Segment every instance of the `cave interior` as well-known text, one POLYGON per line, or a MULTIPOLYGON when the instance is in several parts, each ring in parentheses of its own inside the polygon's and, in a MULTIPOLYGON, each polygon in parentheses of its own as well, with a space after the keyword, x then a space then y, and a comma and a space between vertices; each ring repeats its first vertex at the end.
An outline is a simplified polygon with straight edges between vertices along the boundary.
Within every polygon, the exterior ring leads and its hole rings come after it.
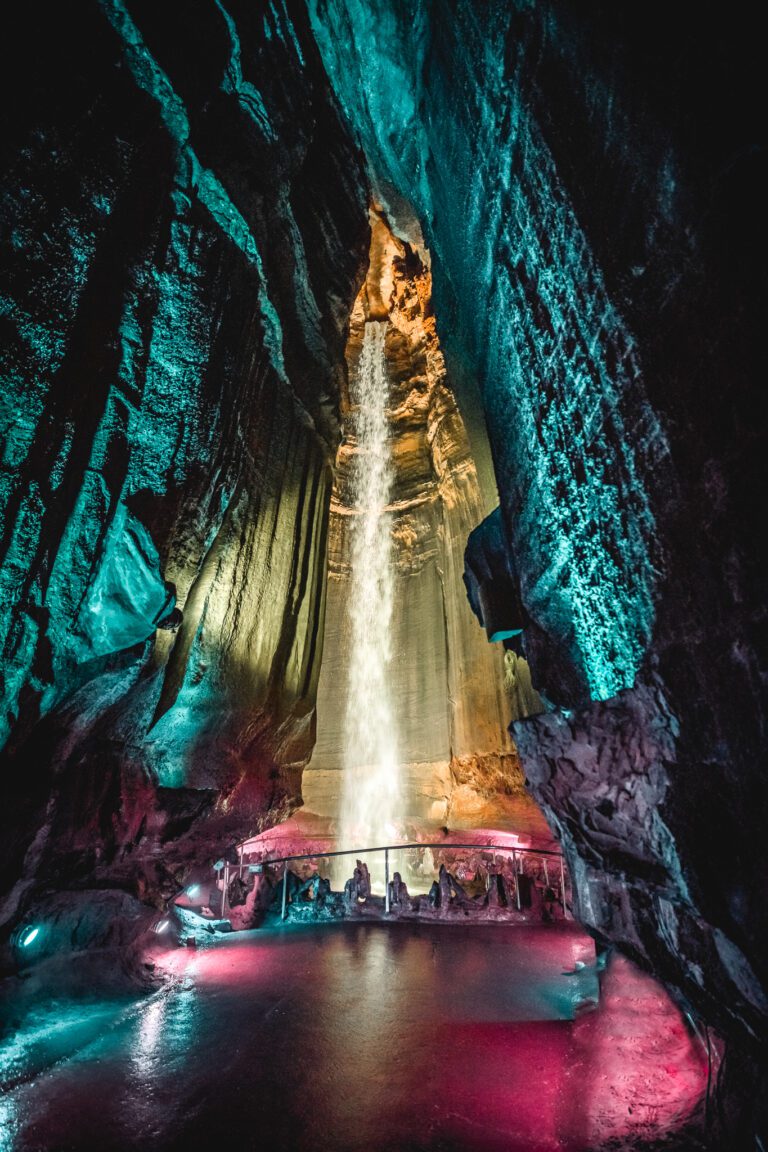
MULTIPOLYGON (((105 1038, 93 995, 142 1006, 140 1038, 123 1040, 147 1084, 164 1027, 182 1055, 194 1042, 182 999, 192 980, 229 980, 266 999, 319 980, 318 1033, 331 1047, 352 1041, 326 1022, 355 1012, 374 1043, 381 982, 420 1032, 442 1119, 420 1129, 413 1077, 389 1085, 405 1101, 380 1130, 333 1113, 327 1146, 273 1118, 272 1148, 350 1150, 527 1148, 539 1122, 541 1149, 768 1148, 765 695, 764 459, 765 167, 757 29, 746 18, 604 3, 392 0, 97 0, 56 6, 31 2, 9 14, 2 50, 0 605, 0 1085, 0 1150, 63 1148, 68 1071, 105 1038), (432 1016, 410 996, 433 961, 445 985, 476 980, 491 998, 471 1030, 438 994, 432 1016), (531 995, 515 1007, 497 997, 506 957, 520 984, 584 972, 590 987, 560 1011, 531 995), (514 1090, 490 1101, 462 1046, 511 1079, 542 1067, 542 1120, 514 1090), (621 1004, 648 1021, 634 1061, 623 1048, 621 1004), (576 1118, 567 1063, 584 1070, 594 1102, 576 1118), (596 1090, 613 1050, 631 1088, 596 1090), (359 926, 346 953, 322 916, 359 926), (347 965, 361 985, 351 1008, 334 973, 347 965), (362 849, 407 843, 423 847, 389 861, 362 849), (445 1127, 485 1099, 482 1126, 445 1127)), ((122 1128, 74 1127, 73 1149, 197 1147, 194 1126, 158 1129, 138 1110, 122 1128)), ((237 1069, 203 1127, 237 1136, 237 1069)), ((254 1016, 251 1034, 279 1046, 270 1026, 254 1016)), ((223 1004, 218 1028, 238 1029, 238 1012, 223 1004)), ((344 1088, 325 1070, 324 1103, 344 1088)), ((359 1075, 379 1076, 366 1048, 359 1075)))

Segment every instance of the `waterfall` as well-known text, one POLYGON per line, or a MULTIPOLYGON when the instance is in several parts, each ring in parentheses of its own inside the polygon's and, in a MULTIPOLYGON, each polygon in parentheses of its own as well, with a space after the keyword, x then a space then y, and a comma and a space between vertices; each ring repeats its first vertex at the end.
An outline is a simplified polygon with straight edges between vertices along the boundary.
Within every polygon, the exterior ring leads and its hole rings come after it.
MULTIPOLYGON (((353 452, 351 464, 350 573, 347 622, 350 632, 347 707, 344 723, 345 767, 342 789, 339 840, 346 848, 386 843, 398 838, 396 826, 400 808, 399 762, 389 669, 392 653, 393 570, 390 503, 393 470, 387 411, 388 389, 384 350, 387 321, 368 321, 365 326, 363 348, 357 372, 351 383, 353 452)), ((383 873, 383 864, 372 858, 369 862, 372 874, 383 873)), ((344 869, 351 875, 348 859, 344 869)))

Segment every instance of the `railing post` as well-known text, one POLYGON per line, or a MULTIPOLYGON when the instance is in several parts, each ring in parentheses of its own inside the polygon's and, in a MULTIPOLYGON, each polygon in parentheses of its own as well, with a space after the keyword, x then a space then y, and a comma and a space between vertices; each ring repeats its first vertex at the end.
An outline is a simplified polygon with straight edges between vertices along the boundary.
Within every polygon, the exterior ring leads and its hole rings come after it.
MULTIPOLYGON (((318 858, 350 856, 362 853, 367 856, 370 852, 385 851, 385 915, 391 915, 391 907, 389 854, 391 850, 401 850, 409 848, 429 849, 446 847, 476 850, 477 844, 446 845, 440 844, 426 844, 422 843, 391 846, 378 845, 366 850, 359 849, 307 854, 290 858, 300 860, 314 860, 318 858)), ((215 870, 222 883, 221 912, 222 920, 226 917, 228 905, 228 890, 233 869, 237 869, 238 876, 242 879, 243 870, 246 866, 246 859, 243 845, 237 845, 238 859, 234 864, 224 860, 218 861, 215 870)), ((487 844, 482 846, 489 850, 500 850, 507 859, 511 858, 515 875, 516 901, 518 911, 522 911, 522 904, 519 877, 524 874, 525 851, 519 847, 511 850, 508 845, 487 844)), ((288 920, 288 860, 261 860, 261 870, 273 867, 282 862, 284 866, 282 881, 282 920, 288 920)), ((564 855, 549 853, 558 857, 560 872, 560 888, 564 918, 568 920, 569 914, 566 899, 566 887, 564 855)), ((547 886, 557 881, 550 880, 547 853, 534 849, 533 856, 542 858, 544 875, 547 886)), ((491 875, 489 870, 485 876, 486 891, 490 889, 491 875)))
POLYGON ((389 849, 385 847, 385 915, 389 915, 390 911, 389 873, 389 849))

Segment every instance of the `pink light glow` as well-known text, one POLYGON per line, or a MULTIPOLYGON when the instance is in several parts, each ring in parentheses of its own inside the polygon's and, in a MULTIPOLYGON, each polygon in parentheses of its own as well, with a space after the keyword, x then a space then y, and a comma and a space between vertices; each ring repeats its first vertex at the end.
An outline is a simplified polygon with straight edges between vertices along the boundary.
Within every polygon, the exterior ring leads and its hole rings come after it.
POLYGON ((443 1040, 453 1057, 446 1064, 445 1087, 454 1104, 443 1135, 471 1147, 480 1146, 505 1152, 577 1152, 601 1146, 606 1142, 667 1131, 692 1114, 706 1089, 707 1057, 685 1027, 681 1014, 660 986, 621 957, 614 958, 603 982, 600 1010, 580 1016, 568 1027, 559 1022, 446 1024, 443 1040))
MULTIPOLYGON (((434 1052, 444 1106, 432 1119, 436 1132, 451 1145, 502 1152, 580 1152, 605 1142, 670 1129, 694 1112, 706 1085, 706 1059, 696 1039, 691 1036, 680 1013, 661 987, 622 958, 614 957, 604 977, 599 1010, 577 1014, 575 1020, 545 1018, 554 1003, 534 996, 523 1009, 527 1019, 461 1019, 461 1003, 446 1003, 442 1022, 429 1022, 424 1040, 434 1052)), ((279 941, 244 939, 197 951, 178 949, 166 954, 162 962, 167 971, 196 983, 238 988, 246 995, 265 987, 282 987, 287 973, 306 966, 306 945, 300 933, 279 941)), ((536 972, 572 971, 578 960, 589 968, 594 959, 589 939, 575 933, 571 939, 531 932, 525 956, 536 972)), ((382 980, 376 964, 357 973, 360 1011, 375 1032, 382 980)), ((462 968, 452 956, 451 974, 457 984, 468 988, 477 977, 470 955, 462 968)), ((573 976, 573 1004, 577 1007, 583 977, 573 976)), ((353 1036, 362 1024, 355 1013, 348 1023, 353 1036)), ((509 981, 525 980, 524 970, 508 972, 509 981)), ((385 947, 385 938, 374 937, 368 948, 385 947)), ((375 1075, 378 1050, 373 1047, 370 1074, 375 1075)), ((346 983, 350 975, 339 972, 338 978, 346 983)), ((346 1035, 339 1020, 336 1031, 346 1035)))
POLYGON ((151 1133, 157 1147, 203 1147, 226 1134, 229 1144, 251 1147, 256 1130, 263 1146, 314 1152, 321 1131, 326 1146, 366 1152, 376 1148, 453 1149, 465 1152, 575 1152, 659 1137, 676 1128, 702 1101, 707 1071, 703 1050, 662 988, 621 958, 609 962, 597 1010, 577 1011, 596 996, 593 942, 572 925, 527 927, 360 925, 243 933, 195 949, 163 947, 159 937, 151 956, 174 980, 125 1015, 119 1028, 97 1029, 91 1045, 15 1092, 4 1119, 18 1128, 19 1147, 133 1147, 136 1132, 151 1133))

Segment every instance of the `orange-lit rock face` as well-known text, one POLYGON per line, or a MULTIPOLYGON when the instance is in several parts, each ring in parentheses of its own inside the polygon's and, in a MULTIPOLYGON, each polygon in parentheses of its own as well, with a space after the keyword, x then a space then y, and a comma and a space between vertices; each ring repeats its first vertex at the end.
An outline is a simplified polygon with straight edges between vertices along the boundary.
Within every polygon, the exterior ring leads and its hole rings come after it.
MULTIPOLYGON (((381 218, 372 212, 371 260, 368 275, 352 313, 347 355, 351 377, 357 370, 366 319, 389 319, 385 350, 390 389, 389 414, 394 475, 390 504, 395 572, 392 679, 399 757, 403 766, 404 818, 458 826, 508 822, 524 784, 506 728, 511 718, 538 710, 538 697, 524 684, 528 666, 518 660, 517 677, 512 679, 501 646, 488 644, 469 607, 463 583, 463 553, 468 534, 496 502, 496 492, 482 492, 467 432, 448 380, 431 309, 431 274, 410 246, 395 238, 381 218)), ((316 748, 302 783, 306 807, 328 817, 337 816, 345 760, 344 735, 350 636, 347 615, 350 555, 348 527, 355 512, 350 490, 350 462, 357 447, 349 426, 349 394, 344 399, 345 434, 338 453, 330 523, 329 572, 324 649, 318 696, 316 748)))

